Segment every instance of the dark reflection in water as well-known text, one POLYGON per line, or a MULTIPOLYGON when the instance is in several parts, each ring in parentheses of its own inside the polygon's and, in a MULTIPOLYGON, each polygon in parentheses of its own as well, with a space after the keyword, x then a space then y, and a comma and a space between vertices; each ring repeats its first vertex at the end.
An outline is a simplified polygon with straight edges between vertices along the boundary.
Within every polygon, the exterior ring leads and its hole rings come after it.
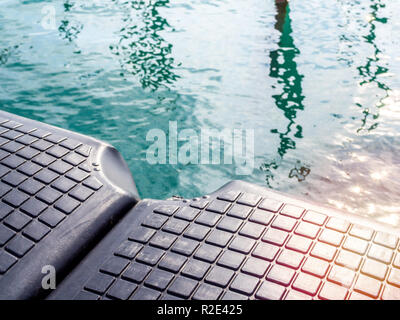
POLYGON ((9 48, 1 49, 0 50, 0 66, 5 64, 7 63, 9 58, 14 50, 18 49, 19 46, 17 45, 14 46, 9 48))
POLYGON ((64 10, 65 12, 69 12, 71 8, 72 8, 74 4, 70 2, 72 1, 68 0, 64 2, 64 10))
MULTIPOLYGON (((278 159, 262 165, 261 170, 265 171, 267 184, 271 187, 271 180, 274 180, 273 170, 277 170, 284 156, 288 150, 297 148, 295 139, 302 139, 302 127, 295 122, 298 110, 304 110, 302 88, 302 81, 303 75, 298 73, 295 58, 300 52, 295 45, 292 36, 291 20, 289 14, 290 10, 288 1, 284 0, 276 0, 276 7, 277 11, 275 27, 281 34, 278 44, 279 48, 270 52, 270 59, 271 59, 269 76, 273 78, 277 79, 277 85, 272 88, 281 92, 272 96, 275 101, 276 106, 282 111, 285 117, 289 121, 284 131, 272 128, 271 133, 279 135, 280 143, 277 151, 278 159)), ((296 165, 289 173, 289 178, 297 177, 298 181, 303 181, 310 172, 310 169, 302 165, 300 161, 297 161, 296 165)))
POLYGON ((156 90, 162 86, 167 87, 179 77, 174 73, 175 61, 171 55, 172 49, 172 45, 163 38, 160 33, 165 30, 172 31, 172 29, 165 18, 160 15, 158 8, 169 5, 169 0, 143 1, 144 0, 122 1, 114 0, 117 5, 122 6, 127 15, 123 18, 124 26, 120 31, 120 40, 118 44, 114 46, 110 46, 111 51, 119 57, 122 68, 138 78, 143 88, 148 88, 152 90, 156 90))
POLYGON ((376 37, 375 31, 376 29, 376 23, 381 23, 385 24, 387 22, 387 18, 381 17, 383 18, 378 17, 378 12, 380 8, 384 8, 386 6, 380 1, 372 1, 370 8, 372 9, 371 14, 371 18, 369 22, 369 33, 363 37, 367 43, 373 46, 374 53, 372 57, 371 56, 367 58, 366 64, 357 68, 360 76, 361 77, 360 86, 367 85, 374 82, 380 90, 381 89, 385 92, 385 96, 379 99, 378 103, 375 105, 376 109, 375 112, 368 107, 363 107, 360 103, 356 104, 361 108, 363 108, 363 113, 362 124, 358 131, 365 130, 370 131, 378 127, 379 109, 384 106, 383 100, 388 97, 390 88, 379 78, 379 75, 389 72, 387 68, 379 64, 380 60, 379 56, 382 52, 375 43, 376 37), (367 123, 369 118, 372 118, 372 124, 367 123))
MULTIPOLYGON (((389 95, 390 89, 380 76, 390 71, 384 66, 380 56, 383 53, 376 43, 376 32, 377 24, 386 24, 388 19, 384 17, 379 17, 379 10, 387 6, 379 0, 372 0, 369 5, 370 13, 367 26, 365 21, 358 16, 354 18, 354 12, 359 13, 360 2, 349 1, 341 2, 341 6, 348 5, 351 7, 346 12, 349 16, 345 24, 339 27, 346 28, 350 19, 359 22, 359 29, 362 30, 366 29, 369 32, 361 38, 364 42, 372 47, 372 54, 367 57, 365 63, 357 66, 358 76, 358 83, 360 87, 366 86, 373 90, 377 88, 384 93, 373 106, 370 101, 367 106, 358 101, 356 104, 362 111, 361 124, 356 132, 369 132, 375 129, 379 124, 380 109, 385 106, 384 101, 389 95), (371 84, 377 86, 372 89, 371 84)), ((357 40, 356 36, 343 33, 340 37, 341 43, 345 45, 348 49, 339 57, 339 61, 345 61, 349 67, 354 65, 355 61, 350 57, 356 54, 351 52, 353 49, 358 47, 354 45, 357 40)))
POLYGON ((84 26, 80 23, 71 19, 68 15, 68 12, 70 12, 72 7, 74 6, 74 2, 68 0, 63 3, 65 16, 64 16, 58 29, 59 32, 62 38, 67 40, 71 42, 77 38, 83 27, 84 26))

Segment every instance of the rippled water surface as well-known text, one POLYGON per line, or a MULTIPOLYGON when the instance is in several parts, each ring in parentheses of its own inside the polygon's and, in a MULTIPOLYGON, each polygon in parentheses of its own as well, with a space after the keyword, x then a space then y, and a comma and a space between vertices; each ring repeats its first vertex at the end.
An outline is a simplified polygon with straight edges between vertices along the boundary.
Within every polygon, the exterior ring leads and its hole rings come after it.
POLYGON ((2 0, 0 6, 0 107, 4 110, 105 140, 119 149, 128 163, 142 197, 163 198, 177 194, 190 197, 211 192, 230 180, 238 178, 304 197, 400 226, 400 42, 399 1, 371 0, 293 1, 277 3, 271 0, 183 0, 118 0, 74 1, 2 0), (233 165, 150 165, 146 160, 146 133, 155 127, 168 131, 169 121, 178 121, 178 129, 210 129, 239 128, 255 130, 255 170, 251 176, 236 176, 233 165))

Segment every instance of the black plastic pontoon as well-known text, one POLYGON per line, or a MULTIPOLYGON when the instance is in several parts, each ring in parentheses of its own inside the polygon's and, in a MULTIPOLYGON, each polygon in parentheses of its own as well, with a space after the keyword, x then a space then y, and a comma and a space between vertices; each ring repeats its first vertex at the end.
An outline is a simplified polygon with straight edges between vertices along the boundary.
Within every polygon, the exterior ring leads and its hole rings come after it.
POLYGON ((0 111, 0 299, 30 299, 34 298, 65 299, 209 299, 400 299, 400 263, 399 230, 370 220, 272 191, 263 187, 239 181, 231 182, 212 194, 195 199, 139 200, 134 182, 124 161, 114 148, 97 140, 0 111), (58 285, 55 290, 47 290, 41 285, 47 266, 55 267, 58 285))

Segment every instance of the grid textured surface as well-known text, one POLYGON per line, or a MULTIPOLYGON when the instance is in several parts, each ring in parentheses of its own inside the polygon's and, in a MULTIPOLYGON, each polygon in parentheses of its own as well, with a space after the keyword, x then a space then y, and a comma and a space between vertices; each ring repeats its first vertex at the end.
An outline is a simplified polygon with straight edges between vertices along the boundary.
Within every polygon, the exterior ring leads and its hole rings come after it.
POLYGON ((6 119, 0 119, 0 275, 4 275, 25 255, 39 242, 50 234, 54 228, 61 224, 98 190, 102 187, 102 183, 95 178, 92 173, 92 166, 87 162, 92 148, 80 142, 36 127, 6 119))
MULTIPOLYGON (((74 299, 285 299, 400 299, 400 256, 399 239, 395 235, 374 230, 336 217, 330 217, 322 211, 318 212, 240 190, 226 192, 184 202, 163 201, 158 205, 148 207, 148 213, 139 227, 133 229, 127 238, 115 246, 100 265, 93 265, 90 275, 86 270, 86 279, 74 299)), ((129 226, 119 224, 117 228, 129 228, 129 226)))

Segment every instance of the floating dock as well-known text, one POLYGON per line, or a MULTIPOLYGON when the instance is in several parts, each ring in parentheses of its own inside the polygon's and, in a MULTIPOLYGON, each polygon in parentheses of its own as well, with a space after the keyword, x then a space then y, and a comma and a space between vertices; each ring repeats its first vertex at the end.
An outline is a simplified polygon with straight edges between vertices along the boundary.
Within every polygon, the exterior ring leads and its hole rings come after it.
POLYGON ((162 299, 166 300, 185 299, 210 300, 275 299, 400 299, 400 230, 364 218, 272 191, 266 188, 240 181, 233 181, 211 194, 199 198, 162 200, 139 199, 133 179, 122 157, 113 147, 95 139, 0 111, 0 299, 70 299, 91 300, 128 299, 139 300, 162 299), (57 286, 55 290, 43 287, 44 270, 49 266, 55 269, 57 276, 57 286))

